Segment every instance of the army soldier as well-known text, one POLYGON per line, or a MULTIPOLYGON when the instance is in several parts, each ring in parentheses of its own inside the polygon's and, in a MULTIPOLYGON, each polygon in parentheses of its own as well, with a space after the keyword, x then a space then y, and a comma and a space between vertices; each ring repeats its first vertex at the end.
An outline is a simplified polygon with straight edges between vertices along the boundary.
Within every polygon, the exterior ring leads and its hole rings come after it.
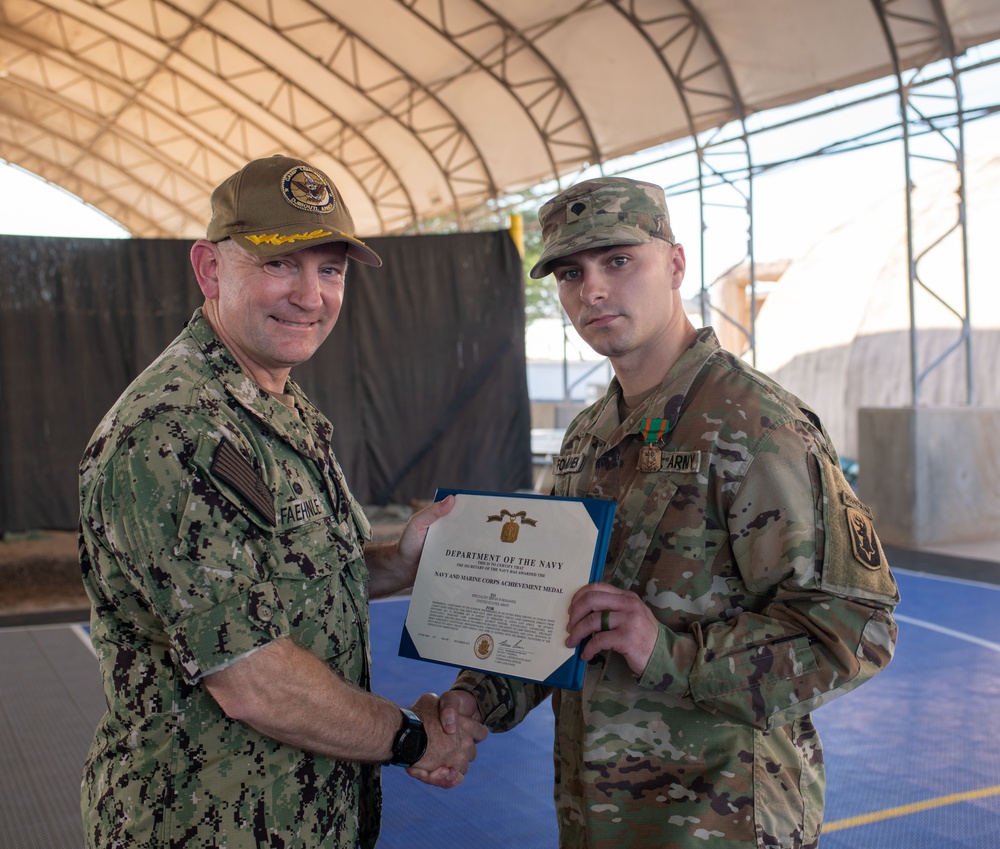
POLYGON ((81 461, 81 566, 92 609, 91 639, 99 657, 108 707, 90 747, 81 792, 87 847, 372 847, 380 827, 380 764, 416 765, 442 787, 460 782, 486 729, 470 721, 455 736, 442 732, 435 697, 424 695, 408 710, 370 692, 369 599, 411 586, 427 529, 451 504, 416 513, 395 543, 372 544, 370 524, 349 490, 330 443, 332 426, 289 377, 290 368, 310 358, 337 323, 349 261, 381 266, 378 255, 355 236, 350 214, 327 175, 299 160, 278 156, 252 161, 214 190, 208 236, 193 245, 190 259, 205 301, 175 341, 131 384, 98 427, 81 461))
MULTIPOLYGON (((615 375, 604 398, 574 419, 554 464, 555 495, 615 500, 617 510, 602 582, 583 587, 571 601, 567 646, 585 644, 581 657, 589 662, 581 692, 551 691, 556 720, 556 802, 562 848, 617 849, 629 846, 710 846, 715 849, 816 847, 821 829, 825 785, 822 751, 810 711, 864 683, 890 663, 897 633, 892 614, 899 595, 865 505, 852 494, 826 430, 810 407, 720 347, 712 328, 697 330, 685 315, 679 290, 685 273, 685 251, 674 239, 662 188, 622 177, 582 182, 554 197, 539 210, 545 247, 530 276, 555 275, 562 305, 583 339, 612 362, 615 375)), ((445 729, 459 717, 481 718, 493 732, 511 728, 551 693, 540 685, 464 671, 440 703, 445 729)))

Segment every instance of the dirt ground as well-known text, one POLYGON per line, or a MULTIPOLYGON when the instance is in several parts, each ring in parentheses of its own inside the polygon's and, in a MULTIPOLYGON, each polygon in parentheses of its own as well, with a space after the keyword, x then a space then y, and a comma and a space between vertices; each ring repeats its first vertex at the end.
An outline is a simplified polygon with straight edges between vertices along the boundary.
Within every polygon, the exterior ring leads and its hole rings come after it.
POLYGON ((0 616, 47 611, 86 609, 89 603, 81 581, 77 550, 77 535, 75 531, 29 531, 31 532, 5 534, 0 542, 0 616))
MULTIPOLYGON (((76 531, 36 530, 4 534, 0 539, 0 618, 60 611, 87 611, 90 605, 82 584, 79 565, 76 531)), ((398 535, 412 511, 412 507, 390 506, 365 508, 373 527, 375 540, 391 539, 398 535)))

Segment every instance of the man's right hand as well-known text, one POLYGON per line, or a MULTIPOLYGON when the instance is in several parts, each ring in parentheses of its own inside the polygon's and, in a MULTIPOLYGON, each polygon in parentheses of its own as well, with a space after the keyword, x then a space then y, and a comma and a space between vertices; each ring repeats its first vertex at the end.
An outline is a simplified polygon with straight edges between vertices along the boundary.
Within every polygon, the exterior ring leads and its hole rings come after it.
POLYGON ((462 782, 470 764, 476 758, 476 744, 486 738, 487 731, 480 718, 478 706, 470 693, 459 691, 448 691, 440 699, 434 694, 426 694, 420 697, 411 708, 424 724, 428 739, 427 749, 423 757, 407 771, 411 776, 429 784, 446 789, 454 787, 462 782), (466 701, 456 697, 467 696, 472 704, 470 708, 466 701))

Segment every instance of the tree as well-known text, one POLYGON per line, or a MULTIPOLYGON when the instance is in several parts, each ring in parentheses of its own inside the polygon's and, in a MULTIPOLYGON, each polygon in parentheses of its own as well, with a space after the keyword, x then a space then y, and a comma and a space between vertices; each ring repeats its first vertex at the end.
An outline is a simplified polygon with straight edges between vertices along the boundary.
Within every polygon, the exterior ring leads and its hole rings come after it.
POLYGON ((537 222, 537 214, 533 211, 522 213, 524 220, 524 249, 523 262, 525 286, 525 304, 526 324, 530 326, 533 321, 545 318, 562 318, 562 310, 554 278, 550 275, 538 280, 533 279, 528 276, 530 270, 540 257, 542 249, 541 229, 537 222))

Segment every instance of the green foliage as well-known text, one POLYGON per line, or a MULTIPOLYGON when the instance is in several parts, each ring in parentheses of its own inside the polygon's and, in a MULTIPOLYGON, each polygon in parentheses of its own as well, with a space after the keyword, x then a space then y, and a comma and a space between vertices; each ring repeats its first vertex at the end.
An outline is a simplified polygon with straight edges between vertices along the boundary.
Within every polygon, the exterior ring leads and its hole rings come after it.
POLYGON ((539 280, 532 279, 527 275, 541 255, 542 247, 541 230, 537 223, 537 215, 532 211, 524 213, 524 252, 523 263, 525 287, 526 320, 527 326, 537 319, 562 317, 562 311, 554 278, 550 274, 539 280))

